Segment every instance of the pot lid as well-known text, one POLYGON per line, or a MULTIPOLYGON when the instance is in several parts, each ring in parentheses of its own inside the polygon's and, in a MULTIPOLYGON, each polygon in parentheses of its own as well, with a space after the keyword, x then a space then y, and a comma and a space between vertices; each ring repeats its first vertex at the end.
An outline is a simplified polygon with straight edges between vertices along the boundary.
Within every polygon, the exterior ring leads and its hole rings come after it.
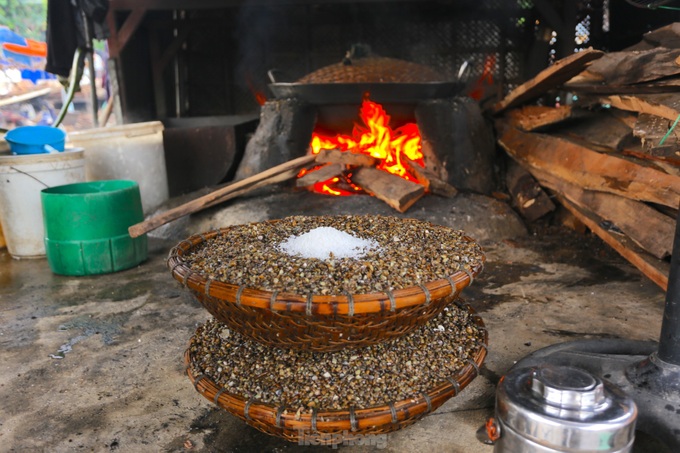
POLYGON ((366 44, 355 44, 346 54, 341 62, 323 67, 299 79, 296 83, 309 84, 332 83, 407 83, 444 82, 445 78, 437 71, 429 66, 399 59, 376 56, 366 44))
POLYGON ((618 452, 633 443, 637 410, 634 401, 614 385, 583 370, 571 367, 547 365, 513 370, 502 379, 497 389, 496 408, 497 419, 502 423, 501 436, 506 428, 514 431, 527 440, 560 451, 585 451, 618 452))

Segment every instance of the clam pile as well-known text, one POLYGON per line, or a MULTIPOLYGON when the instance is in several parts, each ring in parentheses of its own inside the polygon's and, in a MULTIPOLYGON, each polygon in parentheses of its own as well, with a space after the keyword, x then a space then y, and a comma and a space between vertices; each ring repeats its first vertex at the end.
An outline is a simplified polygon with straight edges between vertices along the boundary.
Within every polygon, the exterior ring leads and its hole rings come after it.
POLYGON ((466 239, 463 232, 413 219, 403 219, 385 216, 349 216, 289 217, 276 222, 264 222, 230 227, 228 235, 220 235, 200 245, 185 256, 187 264, 192 270, 215 280, 257 289, 305 294, 311 293, 318 294, 369 293, 387 290, 392 291, 452 275, 461 268, 469 270, 473 265, 482 261, 482 251, 478 244, 466 239), (308 258, 289 254, 280 246, 293 237, 298 237, 318 228, 331 228, 351 235, 359 239, 375 241, 378 246, 366 249, 365 254, 350 258, 338 258, 330 255, 328 259, 308 258))
POLYGON ((213 319, 199 328, 191 343, 190 350, 195 360, 191 365, 194 375, 204 374, 229 392, 240 395, 245 399, 258 401, 278 407, 285 406, 294 411, 310 411, 315 408, 338 410, 352 406, 366 408, 402 400, 421 394, 458 373, 468 363, 473 353, 483 346, 484 336, 466 308, 453 304, 423 327, 395 340, 359 349, 347 349, 336 352, 318 352, 273 348, 259 344, 227 328, 213 319))

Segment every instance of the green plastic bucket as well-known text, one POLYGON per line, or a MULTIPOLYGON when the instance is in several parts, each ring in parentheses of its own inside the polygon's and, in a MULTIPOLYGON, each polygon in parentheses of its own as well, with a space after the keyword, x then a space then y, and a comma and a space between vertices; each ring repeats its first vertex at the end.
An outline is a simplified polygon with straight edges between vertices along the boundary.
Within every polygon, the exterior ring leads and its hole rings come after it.
POLYGON ((115 272, 136 266, 147 258, 147 235, 132 239, 127 231, 130 226, 143 220, 140 192, 137 182, 126 180, 106 180, 55 186, 41 191, 45 237, 45 245, 48 262, 54 273, 64 275, 89 275, 115 272))

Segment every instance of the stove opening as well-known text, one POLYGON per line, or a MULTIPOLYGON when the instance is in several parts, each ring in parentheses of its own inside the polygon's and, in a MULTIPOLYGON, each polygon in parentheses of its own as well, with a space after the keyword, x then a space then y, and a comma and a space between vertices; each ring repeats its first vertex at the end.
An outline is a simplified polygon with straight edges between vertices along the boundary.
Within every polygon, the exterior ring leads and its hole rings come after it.
POLYGON ((313 132, 310 144, 310 152, 317 155, 323 152, 329 155, 328 159, 335 162, 323 163, 313 168, 300 171, 298 185, 304 185, 315 192, 339 196, 345 196, 366 192, 354 178, 358 170, 367 167, 374 168, 389 175, 393 175, 416 184, 420 184, 417 176, 417 167, 424 168, 425 164, 421 146, 421 135, 415 120, 396 127, 392 126, 391 117, 383 105, 370 99, 370 94, 367 92, 358 111, 358 117, 350 133, 334 133, 318 125, 313 132), (336 157, 332 158, 332 153, 336 153, 336 157))

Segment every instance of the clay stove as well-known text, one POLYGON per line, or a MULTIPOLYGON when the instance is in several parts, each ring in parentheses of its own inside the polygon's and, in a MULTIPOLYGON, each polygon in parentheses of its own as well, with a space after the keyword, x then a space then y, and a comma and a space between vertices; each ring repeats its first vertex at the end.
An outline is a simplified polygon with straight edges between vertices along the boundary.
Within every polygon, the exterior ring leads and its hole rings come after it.
MULTIPOLYGON (((448 81, 430 67, 402 60, 374 56, 360 47, 354 47, 340 63, 321 68, 292 83, 277 82, 272 74, 271 88, 275 97, 262 104, 259 126, 249 143, 235 179, 242 179, 307 153, 334 150, 358 152, 364 136, 389 135, 401 148, 386 159, 378 159, 375 167, 399 176, 410 184, 421 184, 420 171, 455 188, 489 194, 494 187, 493 167, 494 141, 491 129, 483 117, 477 103, 466 95, 464 80, 448 81)), ((345 195, 375 191, 365 186, 380 177, 373 170, 345 165, 343 172, 328 165, 313 169, 320 172, 312 179, 310 174, 302 175, 312 180, 311 184, 297 183, 327 194, 345 195)), ((403 203, 399 202, 392 206, 404 213, 419 197, 409 195, 403 203)), ((367 151, 366 155, 376 157, 382 153, 367 151)), ((388 181, 384 185, 394 185, 388 181)))

